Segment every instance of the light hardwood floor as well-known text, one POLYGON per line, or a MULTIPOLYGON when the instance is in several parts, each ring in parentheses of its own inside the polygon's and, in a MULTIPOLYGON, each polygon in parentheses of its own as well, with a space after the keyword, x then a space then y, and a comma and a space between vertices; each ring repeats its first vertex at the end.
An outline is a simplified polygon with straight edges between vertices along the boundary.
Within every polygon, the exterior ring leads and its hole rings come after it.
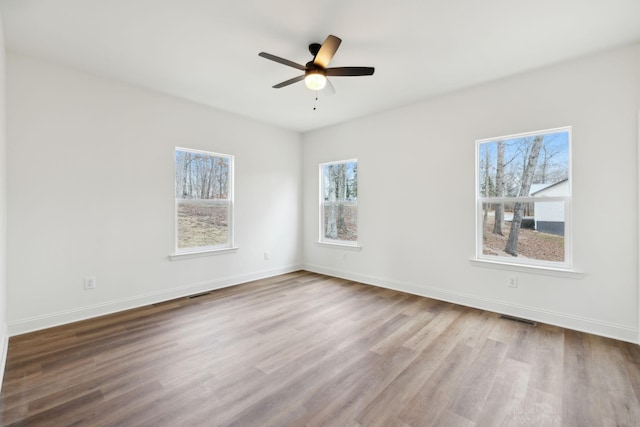
POLYGON ((1 425, 50 426, 406 426, 640 426, 640 346, 542 324, 535 327, 503 319, 497 314, 306 272, 298 272, 220 290, 192 299, 186 298, 11 338, 0 404, 1 425))

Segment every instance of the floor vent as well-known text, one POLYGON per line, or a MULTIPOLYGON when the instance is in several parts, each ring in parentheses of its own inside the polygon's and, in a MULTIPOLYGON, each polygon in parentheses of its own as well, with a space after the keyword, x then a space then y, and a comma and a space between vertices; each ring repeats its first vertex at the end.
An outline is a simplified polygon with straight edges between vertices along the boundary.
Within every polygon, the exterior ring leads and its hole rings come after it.
POLYGON ((535 326, 538 324, 537 323, 528 319, 519 318, 514 316, 505 315, 501 315, 501 318, 504 319, 518 322, 526 324, 531 326, 535 326))
POLYGON ((186 296, 188 297, 185 298, 189 299, 193 299, 208 295, 212 292, 204 292, 202 293, 186 296))

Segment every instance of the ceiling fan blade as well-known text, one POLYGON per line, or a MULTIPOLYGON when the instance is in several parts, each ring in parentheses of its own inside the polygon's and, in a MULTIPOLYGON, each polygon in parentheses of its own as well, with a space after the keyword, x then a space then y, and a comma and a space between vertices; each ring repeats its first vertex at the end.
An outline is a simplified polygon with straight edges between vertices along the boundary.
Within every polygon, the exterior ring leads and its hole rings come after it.
POLYGON ((300 75, 302 76, 295 77, 286 81, 280 83, 273 86, 273 88, 281 88, 297 82, 303 80, 305 77, 305 75, 300 75))
POLYGON ((320 48, 314 59, 314 64, 323 68, 326 68, 336 52, 341 42, 341 39, 330 34, 320 48))
POLYGON ((326 76, 360 76, 373 75, 375 70, 374 67, 335 67, 326 69, 326 76))
POLYGON ((327 78, 326 84, 323 90, 322 91, 323 95, 328 96, 330 96, 336 93, 335 88, 329 80, 327 78))
POLYGON ((306 70, 306 67, 289 60, 280 57, 264 52, 260 52, 259 55, 260 56, 267 59, 298 69, 304 71, 306 70))

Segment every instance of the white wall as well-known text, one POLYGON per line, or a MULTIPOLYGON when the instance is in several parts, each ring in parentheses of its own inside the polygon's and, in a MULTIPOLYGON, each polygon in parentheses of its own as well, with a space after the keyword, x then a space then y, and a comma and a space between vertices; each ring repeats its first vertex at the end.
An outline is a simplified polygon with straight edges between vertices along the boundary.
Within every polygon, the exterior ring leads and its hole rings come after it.
POLYGON ((8 54, 8 302, 8 322, 10 335, 113 311, 295 270, 301 267, 301 136, 294 133, 188 102, 125 85, 35 59, 8 54), (237 253, 174 261, 168 260, 174 244, 174 146, 213 151, 235 156, 235 241, 237 253), (83 277, 96 275, 97 290, 83 291, 83 277), (271 260, 263 260, 263 251, 270 251, 271 260))
POLYGON ((15 55, 8 55, 8 163, 7 316, 10 335, 152 302, 292 270, 302 265, 312 270, 632 341, 638 342, 638 112, 640 108, 640 48, 635 46, 561 64, 304 135, 302 149, 299 135, 194 104, 117 83, 38 60, 15 55), (511 289, 505 284, 513 271, 471 266, 475 246, 474 213, 474 140, 569 125, 573 126, 574 264, 584 274, 579 279, 518 272, 519 288, 511 289), (167 258, 173 247, 173 149, 175 145, 236 155, 236 254, 169 262, 167 258), (318 163, 355 158, 359 160, 359 225, 361 252, 317 246, 318 163), (82 291, 82 279, 95 274, 99 287, 94 291, 82 291), (608 218, 615 218, 615 226, 602 224, 608 218), (271 260, 263 261, 263 251, 271 252, 271 260))
POLYGON ((6 307, 6 281, 7 277, 6 260, 6 236, 7 224, 6 219, 7 215, 6 210, 7 178, 6 151, 7 147, 6 132, 6 61, 4 35, 2 21, 0 16, 0 386, 1 388, 7 352, 8 339, 6 307))
POLYGON ((304 135, 303 170, 304 255, 307 269, 559 325, 634 342, 638 342, 638 185, 637 144, 640 73, 639 45, 557 65, 304 135), (474 140, 559 127, 573 125, 573 193, 574 267, 584 274, 578 279, 474 266, 468 261, 474 257, 475 239, 474 197, 474 140), (318 197, 318 163, 358 158, 359 184, 359 235, 362 251, 348 251, 317 245, 318 197), (507 288, 508 275, 518 274, 518 289, 507 288))

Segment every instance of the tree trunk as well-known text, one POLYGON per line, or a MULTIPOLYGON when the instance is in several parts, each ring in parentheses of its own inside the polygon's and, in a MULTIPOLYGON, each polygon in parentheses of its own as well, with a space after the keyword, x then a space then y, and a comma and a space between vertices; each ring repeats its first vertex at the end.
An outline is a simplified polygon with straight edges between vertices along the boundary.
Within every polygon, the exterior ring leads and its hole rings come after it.
POLYGON ((335 165, 329 165, 328 169, 329 179, 329 190, 327 211, 327 222, 325 232, 325 237, 332 239, 337 239, 336 209, 336 197, 335 174, 335 165))
MULTIPOLYGON (((543 136, 535 136, 533 142, 527 161, 524 167, 521 187, 519 195, 525 197, 529 195, 530 189, 533 179, 543 139, 543 136)), ((517 257, 517 246, 521 224, 523 219, 524 203, 517 202, 514 207, 513 219, 511 225, 510 231, 506 247, 504 252, 517 257)))
MULTIPOLYGON (((484 174, 484 197, 490 197, 490 179, 489 166, 490 158, 489 151, 487 148, 485 151, 484 174)), ((483 229, 483 240, 486 240, 486 236, 488 217, 490 207, 490 203, 483 203, 483 229)))
POLYGON ((336 182, 337 182, 337 200, 339 201, 338 212, 337 225, 337 229, 344 232, 346 229, 344 214, 345 206, 344 208, 344 203, 346 199, 346 164, 343 163, 336 166, 338 170, 336 182))
POLYGON ((188 179, 187 190, 188 198, 191 199, 193 198, 193 182, 192 161, 192 155, 193 154, 189 153, 189 161, 187 167, 187 175, 188 179))
POLYGON ((188 191, 188 185, 187 185, 189 173, 190 173, 189 167, 190 161, 190 154, 185 152, 183 155, 183 161, 182 184, 182 191, 181 198, 187 198, 189 194, 188 191))
MULTIPOLYGON (((497 157, 496 180, 495 187, 496 185, 496 197, 504 197, 504 141, 497 141, 497 157)), ((498 203, 495 208, 495 220, 493 233, 496 234, 503 235, 502 228, 504 221, 504 203, 498 203)))

